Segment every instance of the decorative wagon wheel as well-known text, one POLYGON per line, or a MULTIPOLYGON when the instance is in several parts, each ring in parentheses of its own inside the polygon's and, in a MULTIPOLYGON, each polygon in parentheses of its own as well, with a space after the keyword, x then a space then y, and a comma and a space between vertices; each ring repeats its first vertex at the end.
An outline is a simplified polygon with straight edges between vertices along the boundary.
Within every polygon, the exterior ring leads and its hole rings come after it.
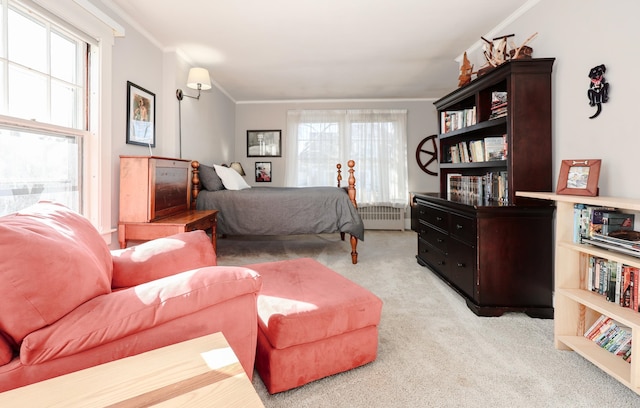
POLYGON ((437 176, 437 168, 438 150, 436 142, 437 138, 437 135, 431 135, 422 140, 418 145, 416 151, 416 159, 419 166, 423 171, 430 175, 437 176), (431 142, 431 146, 425 146, 428 142, 431 142))

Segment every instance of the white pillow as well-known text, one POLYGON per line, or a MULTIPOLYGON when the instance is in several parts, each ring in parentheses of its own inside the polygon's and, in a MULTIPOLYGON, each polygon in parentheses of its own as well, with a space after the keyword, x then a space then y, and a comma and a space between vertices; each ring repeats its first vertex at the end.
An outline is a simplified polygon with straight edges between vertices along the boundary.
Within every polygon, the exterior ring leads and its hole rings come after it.
POLYGON ((239 190, 251 188, 244 179, 238 172, 233 169, 226 167, 218 165, 214 165, 215 170, 217 174, 221 179, 226 189, 231 190, 239 190))

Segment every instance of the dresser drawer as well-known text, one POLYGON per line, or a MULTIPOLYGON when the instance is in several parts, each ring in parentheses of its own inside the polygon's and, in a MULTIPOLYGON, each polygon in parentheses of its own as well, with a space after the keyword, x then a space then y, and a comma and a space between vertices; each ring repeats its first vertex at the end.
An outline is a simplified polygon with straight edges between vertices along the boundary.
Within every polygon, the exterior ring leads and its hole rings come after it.
POLYGON ((434 247, 424 240, 418 237, 418 257, 430 265, 440 273, 442 274, 445 273, 446 261, 446 257, 445 253, 434 247))
POLYGON ((473 246, 476 246, 477 237, 476 230, 476 222, 475 218, 467 217, 461 215, 455 214, 451 214, 450 217, 451 222, 450 224, 449 233, 453 236, 473 246))
POLYGON ((447 232, 448 227, 449 217, 449 213, 439 209, 428 207, 426 210, 426 214, 421 218, 426 222, 447 232))
POLYGON ((189 223, 185 227, 185 231, 206 230, 210 228, 216 224, 216 213, 209 216, 189 223))
POLYGON ((476 253, 475 248, 458 241, 452 239, 450 243, 450 250, 448 256, 449 277, 451 282, 463 292, 472 299, 477 300, 475 290, 476 253))
POLYGON ((447 247, 448 235, 430 226, 426 225, 422 222, 420 222, 419 232, 420 238, 441 251, 446 254, 447 252, 447 247))

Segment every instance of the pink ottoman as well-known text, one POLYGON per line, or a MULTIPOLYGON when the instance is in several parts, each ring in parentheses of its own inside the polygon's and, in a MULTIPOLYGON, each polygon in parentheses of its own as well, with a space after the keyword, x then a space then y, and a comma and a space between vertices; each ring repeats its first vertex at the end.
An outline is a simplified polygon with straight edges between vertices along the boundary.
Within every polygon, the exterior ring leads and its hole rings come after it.
POLYGON ((263 284, 258 300, 258 335, 255 368, 271 394, 291 389, 315 380, 360 366, 375 360, 377 355, 378 335, 377 326, 381 316, 382 301, 369 291, 314 260, 309 258, 245 265, 261 275, 263 284))

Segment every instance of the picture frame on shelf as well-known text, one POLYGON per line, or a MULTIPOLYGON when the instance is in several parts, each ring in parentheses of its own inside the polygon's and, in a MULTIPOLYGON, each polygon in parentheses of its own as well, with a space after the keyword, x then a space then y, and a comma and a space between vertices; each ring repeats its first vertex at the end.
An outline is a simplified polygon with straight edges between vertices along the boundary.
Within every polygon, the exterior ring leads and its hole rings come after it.
POLYGON ((247 130, 247 157, 281 157, 281 130, 247 130))
POLYGON ((272 170, 271 162, 255 162, 255 182, 271 182, 272 178, 272 174, 271 170, 272 170))
POLYGON ((127 120, 126 143, 151 147, 156 147, 155 128, 155 94, 127 80, 127 120))
POLYGON ((598 196, 599 192, 598 185, 599 176, 601 165, 601 159, 578 159, 576 160, 562 160, 556 192, 558 194, 588 196, 598 196))

